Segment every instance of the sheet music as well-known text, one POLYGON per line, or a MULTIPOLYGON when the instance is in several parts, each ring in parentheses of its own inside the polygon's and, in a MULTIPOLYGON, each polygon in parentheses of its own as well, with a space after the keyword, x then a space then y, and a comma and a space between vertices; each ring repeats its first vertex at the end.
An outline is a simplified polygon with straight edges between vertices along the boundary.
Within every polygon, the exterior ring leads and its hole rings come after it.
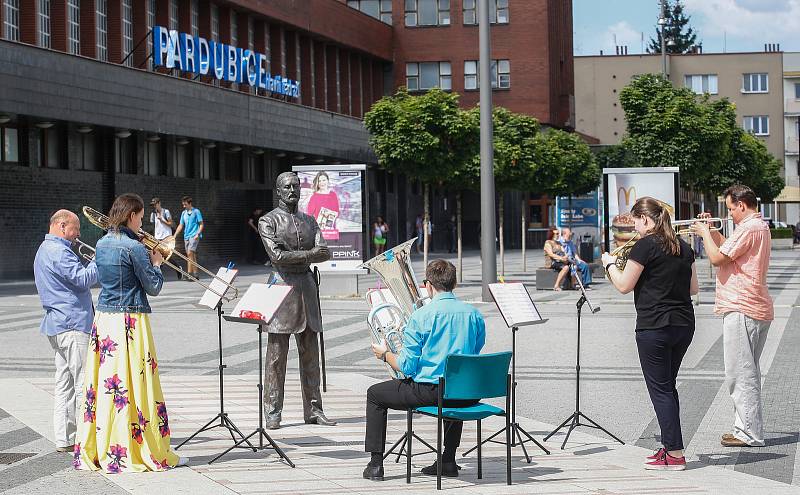
POLYGON ((521 283, 497 283, 493 284, 489 284, 489 289, 508 327, 515 327, 535 324, 544 322, 533 302, 525 286, 521 283))
POLYGON ((273 285, 254 283, 249 287, 247 291, 230 314, 233 317, 249 318, 258 321, 260 316, 260 320, 267 324, 270 321, 286 297, 292 289, 292 286, 282 285, 273 285))
POLYGON ((224 295, 229 288, 222 282, 232 283, 232 282, 238 273, 238 269, 229 269, 225 267, 220 267, 216 275, 219 278, 214 278, 209 285, 217 294, 207 289, 206 290, 198 304, 213 309, 217 306, 221 298, 220 295, 224 295))

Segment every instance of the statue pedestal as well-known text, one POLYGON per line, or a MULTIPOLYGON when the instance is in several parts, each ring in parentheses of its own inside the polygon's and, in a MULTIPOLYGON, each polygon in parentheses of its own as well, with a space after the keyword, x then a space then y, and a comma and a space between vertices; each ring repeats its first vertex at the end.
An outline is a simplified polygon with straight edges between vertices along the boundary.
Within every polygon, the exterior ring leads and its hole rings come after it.
POLYGON ((345 270, 341 271, 329 271, 321 272, 320 297, 345 297, 364 296, 368 289, 376 287, 378 282, 378 278, 376 274, 369 273, 365 270, 345 270))

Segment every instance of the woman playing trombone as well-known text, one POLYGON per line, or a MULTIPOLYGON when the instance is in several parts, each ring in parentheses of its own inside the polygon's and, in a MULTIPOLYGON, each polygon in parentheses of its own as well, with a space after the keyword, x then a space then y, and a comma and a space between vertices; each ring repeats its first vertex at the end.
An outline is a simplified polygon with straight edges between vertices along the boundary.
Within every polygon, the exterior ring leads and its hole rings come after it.
POLYGON ((679 404, 676 381, 681 362, 692 340, 695 327, 695 320, 691 296, 698 292, 694 253, 688 244, 676 236, 671 223, 668 209, 664 204, 650 197, 641 197, 631 210, 636 230, 641 237, 632 247, 623 271, 616 266, 616 258, 607 253, 603 254, 602 260, 612 283, 623 295, 633 291, 636 311, 636 340, 641 366, 649 394, 654 407, 661 431, 662 447, 645 461, 645 469, 666 470, 684 470, 686 465, 679 413, 679 404))

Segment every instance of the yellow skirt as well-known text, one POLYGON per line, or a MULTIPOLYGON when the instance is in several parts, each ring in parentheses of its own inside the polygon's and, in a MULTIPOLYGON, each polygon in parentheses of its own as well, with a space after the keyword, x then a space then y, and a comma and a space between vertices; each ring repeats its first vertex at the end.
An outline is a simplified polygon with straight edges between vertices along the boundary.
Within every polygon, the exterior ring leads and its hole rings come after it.
POLYGON ((85 401, 78 411, 78 432, 75 446, 73 464, 76 469, 101 470, 107 473, 162 471, 175 466, 179 458, 170 448, 170 431, 168 415, 160 384, 157 360, 148 313, 114 313, 98 312, 95 317, 85 369, 84 389, 85 401))

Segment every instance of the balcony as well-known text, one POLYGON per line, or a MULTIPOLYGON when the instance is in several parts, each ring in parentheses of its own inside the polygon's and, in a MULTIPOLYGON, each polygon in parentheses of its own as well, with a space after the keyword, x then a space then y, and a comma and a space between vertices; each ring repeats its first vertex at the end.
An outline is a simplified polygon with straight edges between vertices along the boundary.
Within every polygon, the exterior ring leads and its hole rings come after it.
POLYGON ((787 136, 785 139, 785 155, 798 155, 798 152, 800 144, 800 139, 796 136, 787 136))
POLYGON ((785 100, 784 111, 785 115, 800 115, 800 99, 792 98, 786 98, 785 100))

